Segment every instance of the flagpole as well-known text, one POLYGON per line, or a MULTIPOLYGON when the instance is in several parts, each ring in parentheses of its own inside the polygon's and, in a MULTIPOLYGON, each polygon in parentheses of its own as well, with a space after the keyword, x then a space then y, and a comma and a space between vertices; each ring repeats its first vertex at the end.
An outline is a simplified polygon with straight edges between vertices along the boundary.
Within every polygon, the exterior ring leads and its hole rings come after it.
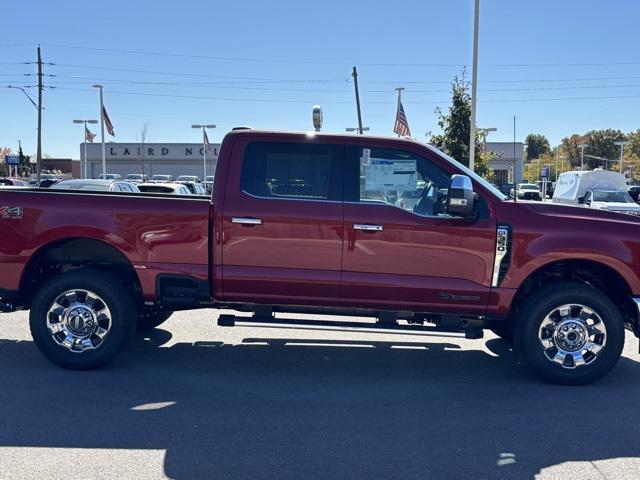
MULTIPOLYGON (((397 110, 396 117, 397 118, 398 118, 398 114, 400 110, 401 100, 401 93, 404 89, 404 87, 398 87, 394 89, 398 92, 397 110)), ((399 132, 398 135, 397 133, 399 139, 401 136, 399 132)))
POLYGON ((98 88, 100 92, 100 114, 101 132, 102 154, 102 167, 103 179, 106 179, 106 153, 105 144, 104 121, 104 115, 103 92, 103 85, 97 84, 92 86, 95 88, 98 88))
POLYGON ((87 165, 87 132, 88 128, 87 126, 87 122, 85 119, 84 124, 85 129, 84 134, 84 174, 83 178, 87 180, 87 170, 88 172, 87 165))
POLYGON ((205 137, 206 133, 205 130, 206 126, 202 125, 203 139, 203 183, 206 179, 206 146, 205 137))

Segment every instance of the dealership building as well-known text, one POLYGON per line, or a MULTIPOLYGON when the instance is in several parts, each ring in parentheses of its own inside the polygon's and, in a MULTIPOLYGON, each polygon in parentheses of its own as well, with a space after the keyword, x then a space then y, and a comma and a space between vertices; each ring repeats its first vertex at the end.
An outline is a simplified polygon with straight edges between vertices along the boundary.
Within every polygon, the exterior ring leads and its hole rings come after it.
POLYGON ((496 179, 496 183, 500 184, 507 183, 521 183, 523 180, 524 156, 524 144, 521 142, 487 142, 484 148, 488 151, 493 153, 494 157, 489 163, 489 168, 493 170, 496 179))
MULTIPOLYGON (((142 173, 149 176, 160 174, 172 175, 176 177, 180 175, 195 175, 202 178, 204 169, 204 163, 203 154, 206 154, 206 169, 207 175, 213 175, 217 162, 220 144, 212 144, 205 150, 202 143, 120 143, 110 142, 105 144, 106 162, 106 172, 124 175, 135 173, 142 173)), ((102 173, 102 145, 98 143, 86 143, 86 163, 85 159, 85 144, 80 144, 80 160, 82 175, 88 177, 95 178, 102 173)))

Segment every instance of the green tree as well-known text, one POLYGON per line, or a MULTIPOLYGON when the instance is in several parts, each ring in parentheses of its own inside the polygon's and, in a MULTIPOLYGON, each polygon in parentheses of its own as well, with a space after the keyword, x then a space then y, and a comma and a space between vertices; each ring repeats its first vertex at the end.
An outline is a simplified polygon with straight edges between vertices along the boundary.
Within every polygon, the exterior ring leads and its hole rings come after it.
POLYGON ((5 155, 10 155, 11 153, 11 148, 7 147, 1 147, 0 145, 0 175, 3 176, 7 176, 9 171, 9 168, 4 162, 5 155))
POLYGON ((525 159, 529 161, 535 159, 541 158, 541 157, 550 153, 552 149, 548 140, 544 135, 540 134, 531 133, 525 138, 526 148, 525 155, 525 159))
POLYGON ((20 159, 20 167, 24 176, 26 176, 30 174, 32 169, 32 166, 30 162, 30 156, 24 155, 23 149, 22 148, 20 144, 18 152, 18 155, 20 159))
MULTIPOLYGON (((452 103, 447 112, 438 107, 435 111, 442 134, 430 135, 429 142, 467 167, 469 163, 469 148, 470 126, 471 100, 469 89, 469 83, 464 79, 464 70, 461 76, 455 76, 451 86, 452 103)), ((484 145, 486 132, 476 132, 475 163, 475 172, 487 178, 491 174, 488 164, 491 158, 491 152, 485 152, 484 145)))
MULTIPOLYGON (((619 147, 615 145, 615 142, 625 140, 625 136, 620 130, 609 129, 593 130, 583 135, 574 134, 563 139, 560 146, 561 152, 571 164, 574 167, 580 168, 581 162, 581 154, 578 145, 586 143, 584 163, 585 169, 592 169, 600 166, 604 167, 606 162, 590 157, 592 156, 614 160, 619 159, 619 147)), ((608 166, 613 167, 612 162, 608 166)))

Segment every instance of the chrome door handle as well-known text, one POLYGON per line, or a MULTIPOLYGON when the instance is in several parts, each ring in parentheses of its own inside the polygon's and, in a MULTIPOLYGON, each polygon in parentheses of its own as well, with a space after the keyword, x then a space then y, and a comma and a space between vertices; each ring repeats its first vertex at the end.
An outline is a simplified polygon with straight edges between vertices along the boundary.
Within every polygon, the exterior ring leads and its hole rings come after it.
POLYGON ((384 229, 382 225, 366 224, 353 224, 353 229, 355 230, 359 230, 372 232, 383 231, 383 228, 384 229))
POLYGON ((259 225, 263 224, 262 219, 258 218, 242 217, 233 217, 232 219, 232 223, 236 224, 247 225, 259 225))

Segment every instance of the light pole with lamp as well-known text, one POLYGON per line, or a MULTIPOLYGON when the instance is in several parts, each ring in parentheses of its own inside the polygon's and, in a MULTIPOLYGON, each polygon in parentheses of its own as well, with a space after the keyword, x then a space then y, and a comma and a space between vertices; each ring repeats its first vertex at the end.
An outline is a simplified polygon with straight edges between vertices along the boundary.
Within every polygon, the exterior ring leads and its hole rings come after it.
POLYGON ((81 174, 84 179, 88 178, 87 175, 88 168, 87 167, 88 163, 87 158, 87 133, 88 129, 87 124, 96 124, 99 122, 96 120, 90 120, 74 119, 73 122, 75 124, 84 124, 84 135, 83 148, 84 152, 83 153, 84 161, 83 170, 81 174))
POLYGON ((584 171, 584 149, 590 146, 589 145, 589 144, 582 143, 584 144, 580 144, 577 146, 580 150, 581 152, 581 170, 584 171))
POLYGON ((100 84, 94 84, 93 87, 99 89, 100 95, 100 113, 101 135, 102 157, 102 171, 103 179, 106 179, 106 152, 105 143, 104 120, 104 111, 103 92, 104 86, 100 84))
POLYGON ((206 181, 207 174, 206 161, 206 152, 208 141, 206 134, 206 130, 207 128, 211 129, 216 128, 216 125, 210 124, 194 124, 191 128, 198 129, 202 129, 203 154, 203 182, 206 181))
POLYGON ((620 167, 620 173, 623 173, 623 164, 624 146, 629 144, 631 142, 629 141, 618 141, 613 143, 617 146, 620 146, 620 161, 619 159, 620 167))

